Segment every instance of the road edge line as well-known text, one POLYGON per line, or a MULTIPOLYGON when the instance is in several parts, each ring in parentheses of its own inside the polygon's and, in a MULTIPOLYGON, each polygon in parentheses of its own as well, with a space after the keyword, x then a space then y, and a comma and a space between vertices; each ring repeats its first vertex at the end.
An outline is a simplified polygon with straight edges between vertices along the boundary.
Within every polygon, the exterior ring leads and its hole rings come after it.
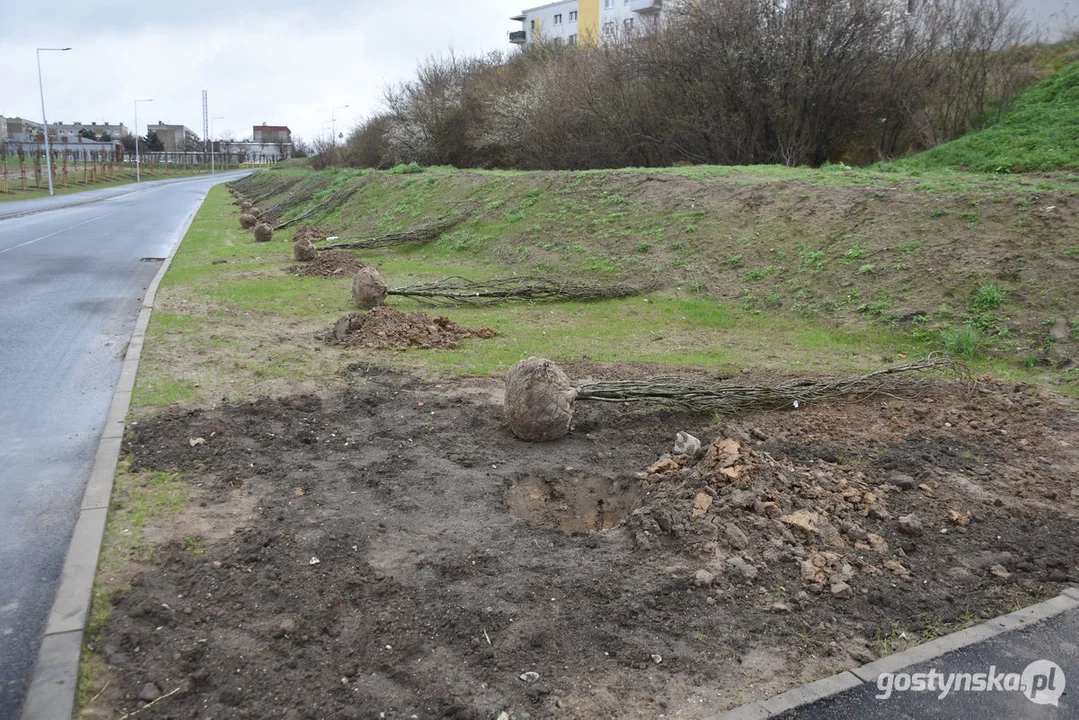
POLYGON ((183 223, 176 242, 146 291, 135 323, 97 449, 42 640, 20 714, 21 720, 54 720, 73 717, 80 659, 115 472, 146 331, 159 285, 210 192, 218 183, 211 186, 183 223))

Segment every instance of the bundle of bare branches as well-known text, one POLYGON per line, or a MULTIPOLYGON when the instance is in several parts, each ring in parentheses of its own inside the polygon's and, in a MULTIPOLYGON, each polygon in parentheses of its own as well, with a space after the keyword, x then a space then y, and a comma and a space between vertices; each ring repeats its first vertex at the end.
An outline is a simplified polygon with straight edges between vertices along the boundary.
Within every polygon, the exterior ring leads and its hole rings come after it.
POLYGON ((539 276, 520 276, 477 281, 458 276, 452 276, 437 281, 388 289, 387 295, 406 297, 431 306, 444 306, 467 305, 480 306, 497 304, 517 300, 525 300, 533 302, 576 301, 584 302, 633 296, 651 291, 656 287, 655 281, 638 285, 619 283, 608 285, 596 285, 569 280, 560 280, 539 276))
POLYGON ((327 211, 344 203, 368 182, 370 178, 364 178, 358 182, 348 185, 335 191, 300 215, 292 219, 274 226, 274 230, 281 230, 308 218, 327 211))
POLYGON ((862 375, 795 380, 773 386, 703 385, 682 378, 660 377, 637 381, 599 381, 571 387, 560 369, 548 360, 533 357, 515 364, 508 373, 505 405, 507 420, 514 435, 526 441, 543 441, 556 439, 568 433, 572 417, 572 404, 576 399, 606 402, 645 402, 672 406, 691 411, 731 414, 739 411, 796 408, 805 404, 849 397, 865 397, 898 390, 890 377, 910 373, 927 373, 958 378, 970 382, 971 374, 965 365, 947 357, 931 354, 923 360, 862 375))
POLYGON ((391 246, 420 242, 426 242, 434 240, 458 225, 470 219, 470 215, 461 215, 456 217, 439 220, 433 223, 404 231, 396 232, 370 238, 357 239, 347 238, 339 242, 319 248, 326 250, 355 249, 374 249, 391 246))

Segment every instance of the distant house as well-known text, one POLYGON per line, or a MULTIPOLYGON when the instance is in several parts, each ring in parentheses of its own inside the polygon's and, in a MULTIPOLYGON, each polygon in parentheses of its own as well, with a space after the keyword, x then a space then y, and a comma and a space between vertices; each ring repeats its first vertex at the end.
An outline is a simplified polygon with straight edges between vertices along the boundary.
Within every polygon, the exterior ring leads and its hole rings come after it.
POLYGON ((88 125, 80 122, 66 123, 60 122, 49 122, 50 132, 50 140, 54 137, 67 137, 72 138, 80 136, 80 131, 89 131, 96 138, 100 137, 104 132, 114 139, 118 139, 127 133, 127 128, 121 123, 116 124, 92 122, 88 125))
POLYGON ((256 143, 282 143, 291 145, 291 130, 286 126, 272 126, 265 123, 258 125, 253 126, 253 141, 256 143))
POLYGON ((203 149, 198 135, 184 125, 169 125, 160 121, 155 125, 147 125, 147 133, 154 132, 164 145, 164 152, 178 152, 199 150, 203 149))
POLYGON ((0 142, 32 142, 42 131, 42 124, 19 117, 6 117, 0 116, 0 142))

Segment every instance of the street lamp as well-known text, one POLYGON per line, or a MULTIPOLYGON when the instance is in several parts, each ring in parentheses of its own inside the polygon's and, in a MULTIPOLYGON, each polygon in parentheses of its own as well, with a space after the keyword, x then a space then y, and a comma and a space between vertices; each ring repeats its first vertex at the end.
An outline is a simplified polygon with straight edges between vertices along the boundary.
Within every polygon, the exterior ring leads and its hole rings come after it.
POLYGON ((335 117, 335 113, 337 109, 343 109, 351 107, 347 104, 345 105, 336 107, 332 109, 331 114, 331 125, 332 143, 335 148, 336 142, 335 117))
POLYGON ((210 118, 210 129, 211 161, 211 174, 215 174, 215 150, 213 124, 215 119, 224 119, 225 116, 215 116, 210 118))
POLYGON ((153 99, 138 99, 134 101, 134 110, 135 122, 134 126, 135 134, 136 173, 136 183, 141 182, 139 147, 138 122, 137 117, 137 106, 139 102, 153 102, 153 99))
POLYGON ((70 46, 63 48, 36 48, 38 74, 39 76, 39 89, 42 109, 43 127, 49 192, 50 196, 54 195, 53 179, 51 169, 51 157, 49 145, 47 121, 46 116, 41 67, 40 54, 41 51, 56 51, 61 52, 71 50, 70 46))

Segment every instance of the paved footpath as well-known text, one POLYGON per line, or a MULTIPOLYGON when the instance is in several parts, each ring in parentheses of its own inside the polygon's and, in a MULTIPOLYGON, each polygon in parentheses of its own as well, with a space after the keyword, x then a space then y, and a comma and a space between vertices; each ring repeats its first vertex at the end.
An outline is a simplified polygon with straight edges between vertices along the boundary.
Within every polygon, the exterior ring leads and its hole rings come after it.
POLYGON ((769 717, 796 720, 924 720, 944 719, 999 720, 1079 720, 1079 588, 1072 588, 1056 598, 915 647, 821 681, 731 711, 714 720, 764 720, 769 717))

